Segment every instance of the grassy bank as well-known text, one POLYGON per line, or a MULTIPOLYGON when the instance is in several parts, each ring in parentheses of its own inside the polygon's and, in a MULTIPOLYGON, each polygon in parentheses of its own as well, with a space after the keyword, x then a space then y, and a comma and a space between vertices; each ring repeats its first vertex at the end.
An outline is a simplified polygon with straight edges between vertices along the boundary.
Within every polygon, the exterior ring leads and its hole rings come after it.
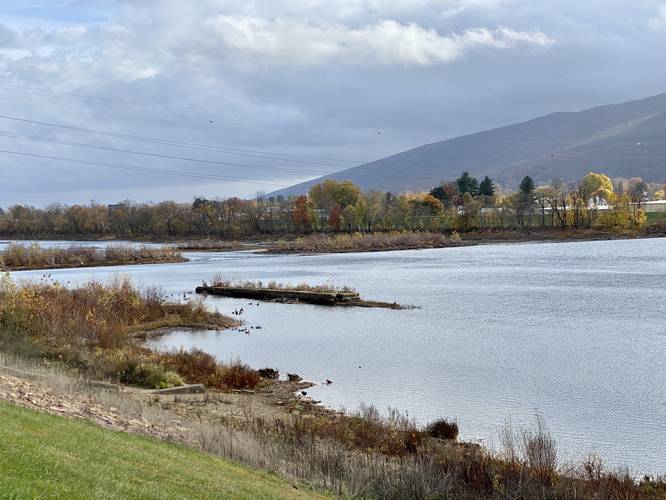
POLYGON ((0 402, 0 471, 0 490, 6 498, 137 498, 318 498, 316 492, 296 490, 291 484, 267 473, 252 470, 182 446, 173 445, 139 436, 111 431, 91 424, 45 414, 0 402))
MULTIPOLYGON (((342 415, 311 404, 307 398, 291 397, 276 405, 275 393, 282 385, 267 387, 251 394, 230 394, 210 393, 176 397, 149 395, 143 397, 137 392, 105 392, 37 366, 36 373, 27 382, 0 373, 0 398, 29 407, 91 420, 105 427, 133 432, 183 444, 253 468, 262 470, 345 497, 395 499, 453 498, 467 500, 490 499, 662 499, 666 494, 666 484, 660 480, 633 477, 629 473, 608 468, 598 457, 590 456, 579 464, 559 463, 556 443, 539 418, 533 427, 513 430, 507 426, 500 436, 500 451, 493 452, 478 445, 456 442, 457 424, 442 420, 423 428, 396 410, 383 417, 372 407, 363 407, 358 412, 342 415)), ((185 466, 181 472, 184 482, 197 479, 197 471, 185 466)), ((29 477, 36 475, 26 463, 19 463, 16 472, 29 477)), ((118 479, 121 488, 134 479, 130 472, 118 479)), ((41 443, 31 437, 25 446, 39 447, 41 443)), ((111 452, 121 460, 123 451, 115 449, 111 452)), ((105 440, 101 444, 99 454, 106 453, 105 440)), ((284 382, 287 393, 294 387, 284 382)), ((42 441, 51 445, 47 434, 42 441)))
POLYGON ((454 246, 459 246, 463 244, 458 233, 448 236, 441 233, 402 231, 400 232, 366 233, 338 234, 331 235, 323 234, 311 235, 297 238, 293 240, 279 240, 265 251, 269 253, 329 253, 362 252, 432 248, 438 248, 454 246))
POLYGON ((179 251, 169 248, 165 248, 142 246, 125 246, 115 245, 99 249, 94 247, 74 246, 66 248, 46 248, 34 243, 29 245, 13 243, 0 253, 0 270, 7 271, 90 267, 185 262, 187 260, 179 251))
POLYGON ((199 302, 193 301, 183 304, 167 303, 157 289, 138 290, 127 280, 118 280, 109 284, 92 282, 77 288, 68 288, 55 281, 43 279, 38 283, 15 284, 7 273, 0 279, 0 349, 24 357, 44 359, 63 364, 90 376, 127 384, 156 388, 166 388, 186 383, 201 383, 222 389, 242 389, 255 387, 260 381, 258 374, 239 362, 222 363, 202 352, 177 351, 168 353, 157 353, 142 346, 137 340, 149 332, 159 329, 181 327, 223 329, 238 325, 237 321, 216 313, 211 313, 199 302))

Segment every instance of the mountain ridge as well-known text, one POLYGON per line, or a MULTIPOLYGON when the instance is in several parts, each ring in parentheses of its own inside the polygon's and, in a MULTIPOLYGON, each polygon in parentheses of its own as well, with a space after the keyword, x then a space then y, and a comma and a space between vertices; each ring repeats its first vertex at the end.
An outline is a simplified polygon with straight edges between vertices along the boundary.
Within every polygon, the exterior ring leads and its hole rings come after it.
POLYGON ((422 145, 393 155, 288 187, 270 194, 303 194, 313 185, 327 179, 350 180, 364 189, 399 192, 425 190, 444 180, 452 180, 464 170, 478 177, 488 175, 502 185, 513 187, 526 175, 530 175, 538 182, 560 179, 566 182, 575 182, 589 171, 598 170, 615 177, 642 177, 647 181, 656 182, 666 180, 666 92, 650 97, 574 111, 553 112, 530 120, 422 145))

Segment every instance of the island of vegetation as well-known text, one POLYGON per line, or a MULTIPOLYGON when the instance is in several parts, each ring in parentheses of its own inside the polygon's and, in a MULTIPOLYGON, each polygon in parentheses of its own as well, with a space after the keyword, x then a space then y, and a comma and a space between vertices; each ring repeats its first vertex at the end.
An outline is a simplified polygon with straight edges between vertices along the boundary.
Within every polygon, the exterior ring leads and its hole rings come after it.
POLYGON ((179 251, 169 248, 151 246, 113 245, 102 248, 96 248, 88 246, 55 247, 47 248, 35 243, 30 244, 12 243, 4 250, 0 252, 0 271, 13 271, 89 267, 168 263, 177 263, 188 261, 179 251))
POLYGON ((316 234, 303 236, 290 240, 280 239, 264 251, 268 253, 282 254, 293 253, 338 253, 407 250, 431 248, 440 248, 460 246, 470 244, 462 241, 459 233, 455 231, 449 236, 429 231, 390 231, 382 233, 363 233, 357 232, 349 234, 316 234))
POLYGON ((194 291, 198 294, 203 294, 286 303, 304 303, 329 306, 358 307, 372 307, 396 309, 400 309, 404 307, 396 303, 363 300, 356 290, 346 287, 336 287, 332 285, 310 285, 305 283, 298 285, 279 283, 273 281, 266 283, 259 281, 236 281, 226 280, 221 277, 214 277, 211 284, 204 283, 194 291))
POLYGON ((640 477, 609 468, 596 456, 588 456, 578 467, 558 463, 556 443, 538 417, 535 427, 521 430, 503 429, 500 451, 458 441, 458 423, 445 417, 423 426, 397 411, 382 416, 374 407, 361 407, 357 412, 343 413, 326 409, 306 395, 309 384, 292 375, 281 381, 279 371, 269 368, 255 370, 238 361, 221 362, 201 350, 158 352, 145 348, 140 339, 163 327, 226 328, 238 323, 220 314, 208 312, 200 301, 170 305, 153 289, 141 291, 124 279, 110 284, 90 283, 72 289, 44 277, 40 282, 17 284, 5 273, 0 282, 0 396, 3 427, 0 431, 0 466, 17 473, 0 476, 0 488, 16 496, 60 495, 73 497, 89 484, 110 487, 119 497, 146 494, 170 497, 183 491, 183 481, 175 481, 172 475, 199 466, 203 475, 188 475, 188 492, 217 496, 231 488, 231 495, 247 492, 248 497, 313 497, 320 493, 348 497, 377 498, 426 498, 445 497, 467 499, 522 498, 664 498, 666 483, 657 478, 640 477), (203 384, 206 393, 173 396, 161 390, 186 384, 203 384), (115 483, 112 478, 134 476, 128 467, 141 463, 141 475, 131 482, 115 483), (60 480, 47 482, 33 472, 44 470, 60 480), (248 471, 225 460, 282 476, 248 471), (104 441, 104 447, 93 450, 87 443, 104 441), (98 426, 123 432, 109 433, 98 426), (185 445, 178 448, 158 441, 185 445))

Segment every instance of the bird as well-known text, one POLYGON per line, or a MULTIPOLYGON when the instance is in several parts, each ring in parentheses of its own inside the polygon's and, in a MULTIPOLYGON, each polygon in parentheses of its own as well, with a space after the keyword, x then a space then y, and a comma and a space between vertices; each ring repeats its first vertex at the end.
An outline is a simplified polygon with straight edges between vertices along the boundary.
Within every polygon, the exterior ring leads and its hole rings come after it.
POLYGON ((308 395, 307 394, 307 392, 305 391, 301 391, 301 394, 304 396, 308 395))
POLYGON ((329 385, 333 383, 331 380, 327 379, 326 380, 326 384, 329 385))

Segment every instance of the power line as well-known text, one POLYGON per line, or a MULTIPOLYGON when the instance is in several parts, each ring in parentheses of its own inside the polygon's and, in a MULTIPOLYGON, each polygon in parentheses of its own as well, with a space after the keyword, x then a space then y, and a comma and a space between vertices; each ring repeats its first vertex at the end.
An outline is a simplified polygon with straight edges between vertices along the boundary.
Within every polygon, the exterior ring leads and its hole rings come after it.
POLYGON ((319 171, 300 170, 281 167, 277 168, 261 165, 252 165, 237 163, 178 156, 155 153, 151 153, 140 151, 106 146, 53 139, 37 136, 33 136, 5 131, 0 131, 0 136, 51 144, 55 144, 114 152, 124 153, 158 158, 187 161, 214 165, 261 169, 276 172, 285 172, 309 175, 324 175, 329 172, 319 171))
POLYGON ((216 146, 142 136, 105 131, 67 124, 61 124, 28 119, 4 115, 0 115, 1 119, 30 124, 64 129, 107 136, 135 141, 176 146, 199 150, 214 152, 219 152, 243 156, 249 156, 288 161, 296 163, 315 164, 322 166, 339 167, 339 165, 335 165, 320 163, 314 163, 313 160, 319 162, 323 161, 345 163, 362 163, 361 161, 300 155, 238 148, 216 146))
POLYGON ((0 149, 0 153, 49 160, 68 162, 78 164, 93 166, 98 166, 147 173, 171 175, 192 178, 197 178, 211 180, 237 182, 254 182, 279 186, 283 186, 282 183, 230 176, 223 176, 219 175, 179 171, 168 169, 143 167, 132 165, 75 159, 56 156, 38 154, 19 151, 0 149))
MULTIPOLYGON (((11 91, 30 93, 61 100, 89 102, 111 106, 140 109, 141 111, 158 116, 169 117, 190 117, 201 118, 202 115, 207 123, 210 118, 223 119, 225 123, 237 123, 249 128, 260 129, 270 127, 275 128, 276 123, 265 120, 260 120, 265 124, 263 127, 247 120, 239 119, 229 113, 212 113, 203 111, 187 110, 175 111, 165 106, 138 103, 130 101, 97 97, 74 93, 61 92, 14 85, 0 84, 0 89, 11 91)), ((281 126, 279 130, 289 130, 297 132, 302 131, 295 129, 287 129, 281 126)))

